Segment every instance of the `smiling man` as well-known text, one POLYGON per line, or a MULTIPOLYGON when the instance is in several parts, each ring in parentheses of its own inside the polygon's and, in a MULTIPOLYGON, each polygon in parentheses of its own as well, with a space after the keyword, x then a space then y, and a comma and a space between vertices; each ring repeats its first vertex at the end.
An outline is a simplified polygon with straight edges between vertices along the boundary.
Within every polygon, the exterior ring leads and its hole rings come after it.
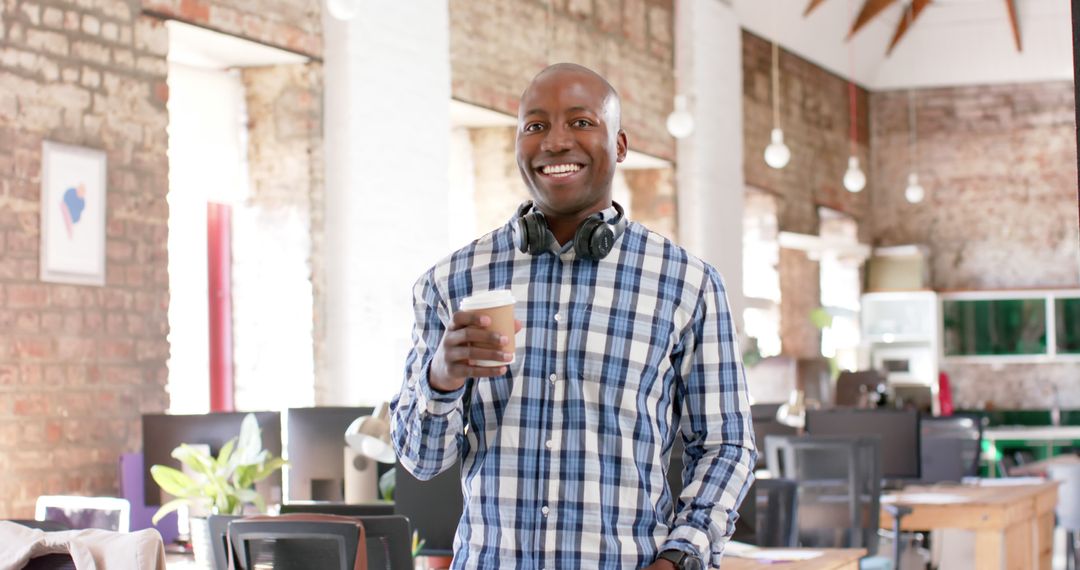
POLYGON ((610 196, 615 166, 626 158, 628 140, 620 125, 620 100, 612 85, 591 70, 574 64, 557 64, 540 72, 521 96, 517 134, 517 163, 532 196, 505 225, 452 254, 424 274, 414 287, 415 327, 403 388, 393 403, 392 438, 403 467, 425 480, 461 462, 464 509, 455 540, 453 568, 602 569, 693 569, 718 566, 756 462, 746 387, 722 279, 716 270, 661 236, 628 219, 610 196), (459 308, 462 300, 475 292, 509 288, 515 297, 519 330, 516 354, 500 350, 510 340, 490 331, 490 318, 459 308), (675 498, 667 487, 667 465, 677 436, 685 445, 682 494, 675 498), (493 360, 507 365, 483 367, 476 362, 493 360))

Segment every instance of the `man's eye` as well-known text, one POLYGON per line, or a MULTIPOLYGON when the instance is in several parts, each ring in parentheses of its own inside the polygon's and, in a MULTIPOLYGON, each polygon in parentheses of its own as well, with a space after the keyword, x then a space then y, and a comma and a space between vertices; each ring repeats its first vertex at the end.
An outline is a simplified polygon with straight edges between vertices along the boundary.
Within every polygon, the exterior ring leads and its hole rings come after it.
POLYGON ((538 132, 542 129, 542 125, 539 123, 529 123, 524 128, 524 132, 531 133, 538 132))
POLYGON ((592 122, 585 119, 578 119, 573 121, 572 125, 579 128, 586 128, 592 126, 592 122))

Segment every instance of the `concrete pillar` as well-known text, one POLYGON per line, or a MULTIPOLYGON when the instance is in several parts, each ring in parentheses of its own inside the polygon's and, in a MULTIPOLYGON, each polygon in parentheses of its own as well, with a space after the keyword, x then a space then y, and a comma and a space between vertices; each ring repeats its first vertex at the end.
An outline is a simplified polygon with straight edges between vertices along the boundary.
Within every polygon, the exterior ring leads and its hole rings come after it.
POLYGON ((316 301, 318 312, 323 315, 325 348, 321 353, 315 403, 326 405, 372 404, 390 399, 400 388, 413 320, 411 289, 417 277, 450 250, 448 212, 450 117, 449 15, 446 1, 404 2, 393 0, 359 0, 359 12, 350 22, 325 19, 326 247, 326 280, 323 298, 316 301))
POLYGON ((742 67, 741 29, 730 1, 706 0, 676 0, 676 50, 677 92, 688 95, 695 122, 694 134, 679 141, 677 149, 677 168, 679 241, 691 252, 717 268, 723 276, 738 329, 742 330, 741 311, 743 307, 742 268, 742 249, 744 182, 743 168, 742 67))

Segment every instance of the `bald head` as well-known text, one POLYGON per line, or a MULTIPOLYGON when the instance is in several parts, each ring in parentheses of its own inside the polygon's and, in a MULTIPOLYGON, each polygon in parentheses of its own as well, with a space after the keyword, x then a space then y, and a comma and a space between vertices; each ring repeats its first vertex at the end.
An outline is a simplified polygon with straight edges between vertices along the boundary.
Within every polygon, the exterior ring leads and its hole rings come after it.
MULTIPOLYGON (((621 128, 621 101, 617 91, 603 76, 588 68, 574 63, 564 62, 550 65, 536 75, 522 94, 521 103, 525 102, 531 92, 536 89, 545 89, 552 85, 557 85, 563 80, 568 80, 573 78, 594 84, 604 92, 602 107, 602 112, 609 128, 616 132, 621 128)), ((519 105, 519 121, 529 110, 519 105)))

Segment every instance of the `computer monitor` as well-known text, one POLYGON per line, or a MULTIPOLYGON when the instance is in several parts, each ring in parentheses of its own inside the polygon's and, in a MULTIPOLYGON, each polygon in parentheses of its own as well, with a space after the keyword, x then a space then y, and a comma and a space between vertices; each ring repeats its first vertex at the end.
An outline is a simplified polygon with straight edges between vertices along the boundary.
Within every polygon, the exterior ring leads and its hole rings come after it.
MULTIPOLYGON (((286 442, 286 458, 290 463, 284 467, 286 485, 284 502, 301 501, 325 501, 341 503, 345 500, 344 484, 345 480, 344 455, 346 430, 355 419, 372 414, 374 409, 370 407, 313 407, 309 408, 290 408, 285 412, 284 425, 284 438, 286 442)), ((379 472, 385 472, 387 466, 379 472)))
POLYGON ((407 517, 410 521, 412 527, 425 542, 421 554, 436 556, 452 555, 454 539, 463 510, 463 500, 461 485, 460 462, 428 481, 421 481, 412 476, 399 462, 396 466, 394 502, 396 512, 407 517))
MULTIPOLYGON (((150 474, 150 467, 159 464, 182 470, 182 464, 171 456, 171 452, 182 443, 209 445, 211 452, 215 457, 226 442, 239 435, 243 419, 248 412, 219 412, 207 414, 181 415, 161 414, 143 414, 142 427, 144 461, 145 501, 147 505, 162 505, 161 490, 150 474)), ((260 428, 263 448, 277 457, 282 454, 281 432, 281 415, 277 412, 254 412, 260 428)), ((277 471, 256 485, 256 489, 268 504, 278 503, 281 499, 282 483, 281 472, 277 471)))
POLYGON ((825 410, 807 410, 805 427, 807 434, 836 436, 849 435, 878 435, 881 439, 880 457, 882 478, 888 482, 896 482, 920 479, 920 433, 919 412, 912 410, 848 409, 836 408, 825 410))

